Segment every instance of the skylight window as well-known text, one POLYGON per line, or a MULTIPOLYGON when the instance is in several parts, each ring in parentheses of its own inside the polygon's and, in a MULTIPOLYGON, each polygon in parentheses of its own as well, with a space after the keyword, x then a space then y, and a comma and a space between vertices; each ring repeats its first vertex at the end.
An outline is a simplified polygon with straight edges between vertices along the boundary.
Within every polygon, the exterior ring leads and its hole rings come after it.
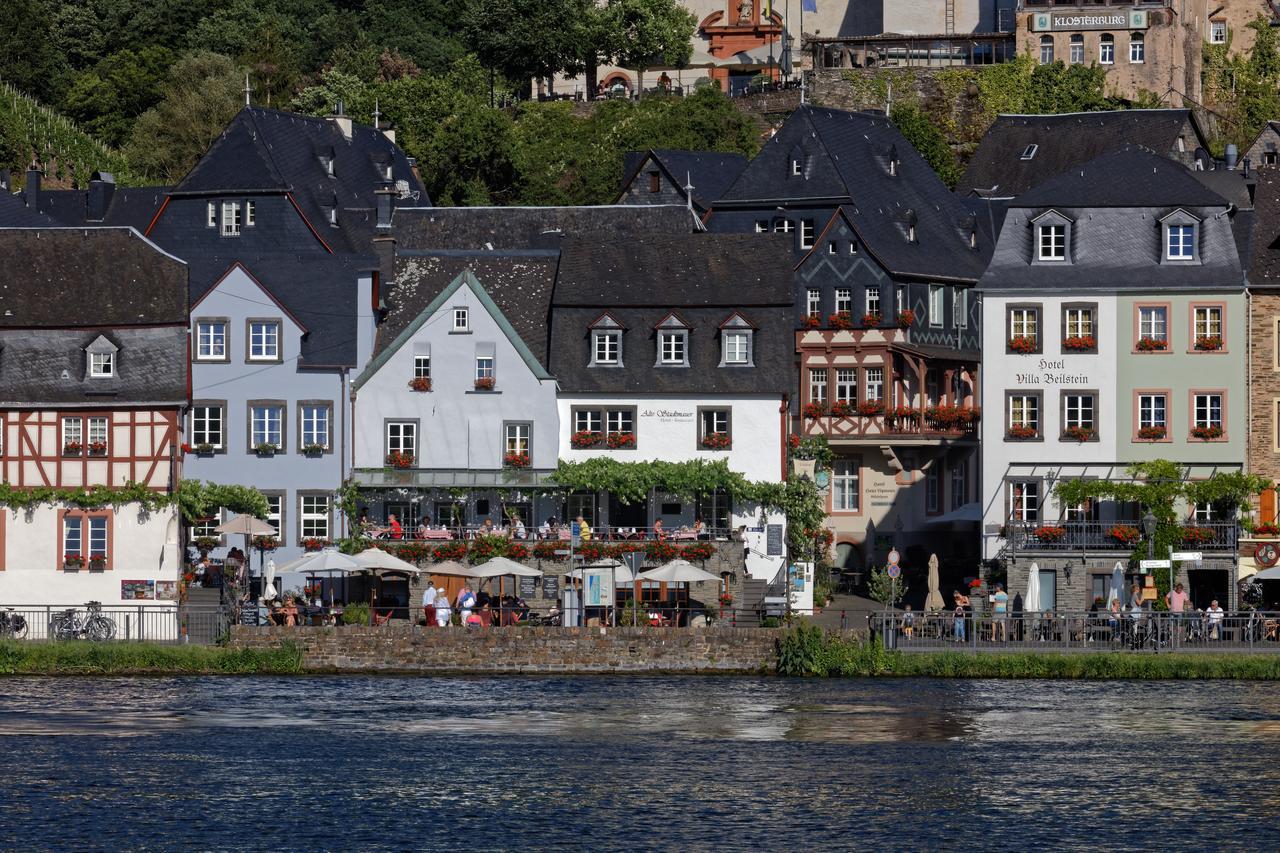
POLYGON ((1038 151, 1038 144, 1029 144, 1023 151, 1020 156, 1020 160, 1027 161, 1032 160, 1038 151))

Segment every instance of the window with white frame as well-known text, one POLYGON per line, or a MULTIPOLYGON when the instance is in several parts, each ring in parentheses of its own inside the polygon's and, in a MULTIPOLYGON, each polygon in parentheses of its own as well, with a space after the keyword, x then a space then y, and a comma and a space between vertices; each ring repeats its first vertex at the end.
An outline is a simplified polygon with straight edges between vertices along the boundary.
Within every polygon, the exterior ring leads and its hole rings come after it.
POLYGON ((115 353, 109 351, 89 352, 89 375, 93 378, 112 378, 115 374, 114 365, 115 353))
POLYGON ((1099 52, 1099 64, 1106 65, 1114 64, 1115 60, 1115 49, 1114 36, 1110 34, 1105 34, 1100 37, 1099 52))
POLYGON ((929 323, 931 327, 940 327, 944 325, 945 313, 944 315, 945 293, 945 287, 942 285, 931 284, 929 287, 929 323))
POLYGON ((967 503, 968 491, 967 473, 968 469, 968 459, 963 459, 953 464, 950 469, 950 507, 952 511, 960 509, 967 503))
POLYGON ((453 310, 453 331, 465 331, 469 330, 469 309, 466 307, 455 307, 453 310))
POLYGON ((1214 20, 1210 22, 1209 33, 1209 41, 1213 44, 1226 44, 1227 25, 1225 20, 1214 20))
POLYGON ((826 402, 827 398, 828 370, 825 368, 809 368, 809 398, 810 402, 821 403, 826 402))
POLYGON ((1044 65, 1048 65, 1054 63, 1054 40, 1052 36, 1048 35, 1044 35, 1040 37, 1039 52, 1039 64, 1044 65))
POLYGON ((769 222, 766 220, 755 220, 755 233, 769 233, 769 222))
POLYGON ((221 540, 222 534, 215 528, 221 524, 221 519, 217 516, 211 516, 206 518, 200 519, 192 523, 190 529, 190 539, 195 540, 203 538, 209 538, 217 540, 221 540))
POLYGON ((528 455, 531 451, 531 423, 505 423, 504 428, 504 452, 517 454, 528 455))
POLYGON ((69 448, 78 454, 84 443, 83 428, 83 420, 79 417, 64 417, 62 421, 62 445, 65 454, 69 448))
POLYGON ((495 358, 492 356, 477 356, 475 360, 475 379, 479 380, 484 379, 493 379, 495 376, 495 358))
POLYGON ((250 407, 251 419, 251 447, 255 449, 261 446, 271 446, 277 449, 283 449, 283 435, 282 431, 283 417, 283 406, 276 404, 256 404, 250 407))
POLYGON ((1012 481, 1007 484, 1009 513, 1010 520, 1026 522, 1037 521, 1039 517, 1040 483, 1036 481, 1012 481))
POLYGON ((750 330, 725 330, 722 334, 722 362, 726 365, 750 365, 752 361, 752 334, 750 330))
POLYGON ((1170 224, 1165 228, 1166 233, 1165 260, 1194 260, 1194 242, 1195 226, 1190 224, 1170 224))
POLYGON ((1015 394, 1009 396, 1008 424, 1010 429, 1032 430, 1039 432, 1040 421, 1039 396, 1026 394, 1015 394))
POLYGON ((256 202, 251 200, 245 202, 245 209, 244 224, 247 226, 253 226, 256 222, 256 202))
POLYGON ((942 480, 941 461, 936 461, 926 473, 925 482, 925 504, 926 512, 935 514, 942 511, 942 480))
POLYGON ((267 514, 264 520, 273 527, 277 538, 281 536, 283 528, 283 496, 279 494, 264 494, 268 504, 268 509, 267 514))
POLYGON ((1064 337, 1069 338, 1085 338, 1094 336, 1094 309, 1090 307, 1066 307, 1064 311, 1064 337))
POLYGON ((774 221, 774 232, 787 234, 792 233, 795 229, 795 224, 792 220, 784 218, 779 218, 774 221))
POLYGON ((895 288, 895 311, 899 314, 907 310, 908 304, 908 294, 906 286, 895 288))
POLYGON ((1096 397, 1092 394, 1079 394, 1071 393, 1063 396, 1063 413, 1065 429, 1096 430, 1095 412, 1096 404, 1096 397))
POLYGON ((274 360, 280 359, 279 340, 280 322, 273 320, 250 320, 249 325, 249 360, 274 360))
POLYGON ((827 250, 827 254, 832 255, 836 255, 838 252, 838 245, 836 241, 828 241, 827 250))
POLYGON ((660 331, 658 335, 659 364, 669 366, 685 365, 687 361, 687 330, 681 329, 669 329, 660 331))
POLYGON ((108 448, 108 437, 109 433, 108 418, 101 416, 92 416, 87 418, 87 446, 90 452, 97 455, 105 454, 108 448))
POLYGON ((209 320, 197 322, 197 349, 196 356, 197 360, 222 360, 227 358, 227 322, 209 320))
POLYGON ((1213 505, 1210 503, 1196 503, 1192 505, 1191 520, 1199 524, 1203 524, 1208 523, 1214 520, 1213 505))
POLYGON ((1031 143, 1024 148, 1019 157, 1020 160, 1025 161, 1033 160, 1038 152, 1038 144, 1035 143, 1031 143))
POLYGON ((860 510, 860 456, 850 458, 837 458, 832 461, 831 491, 832 499, 832 510, 840 512, 856 512, 860 510))
POLYGON ((221 206, 221 236, 239 236, 242 228, 242 216, 241 205, 237 202, 224 201, 221 206))
POLYGON ((1069 64, 1083 64, 1085 55, 1084 38, 1082 34, 1072 34, 1069 40, 1069 64))
POLYGON ((1194 397, 1193 426, 1197 428, 1216 428, 1221 429, 1223 425, 1223 416, 1222 393, 1196 393, 1194 397))
POLYGON ((962 288, 958 288, 954 291, 953 298, 953 324, 955 328, 960 329, 967 328, 968 312, 968 291, 962 288))
POLYGON ((431 379, 431 358, 429 354, 419 354, 414 356, 413 378, 431 379))
POLYGON ((731 439, 730 424, 730 409, 700 409, 699 414, 699 439, 703 440, 713 436, 723 436, 731 439))
POLYGON ((792 176, 801 176, 803 173, 803 159, 794 156, 790 161, 790 172, 792 176))
POLYGON ((1135 32, 1130 35, 1130 44, 1129 59, 1130 63, 1139 64, 1144 63, 1145 59, 1145 39, 1143 34, 1135 32))
POLYGON ((1221 342, 1223 333, 1222 308, 1218 306, 1196 306, 1193 312, 1193 320, 1195 341, 1200 342, 1210 340, 1216 340, 1221 342))
POLYGON ((801 248, 811 248, 814 244, 816 237, 816 224, 814 219, 805 219, 800 221, 800 244, 801 248))
POLYGON ((1060 261, 1065 260, 1066 224, 1042 224, 1037 227, 1038 244, 1038 260, 1043 261, 1060 261))
POLYGON ((852 314, 852 290, 848 288, 836 288, 834 291, 834 305, 836 313, 852 314))
POLYGON ((1163 306, 1139 306, 1139 316, 1138 330, 1140 339, 1163 342, 1167 341, 1168 325, 1167 308, 1163 306))
POLYGON ((387 454, 402 454, 412 457, 416 455, 417 422, 388 421, 386 425, 386 446, 387 454))
POLYGON ((621 344, 622 334, 620 330, 610 330, 596 330, 592 331, 593 351, 593 364, 611 366, 621 364, 621 344))
POLYGON ((1167 395, 1160 393, 1142 394, 1138 396, 1138 425, 1140 429, 1148 428, 1167 429, 1167 395))
POLYGON ((1009 339, 1024 338, 1039 343, 1038 331, 1039 327, 1039 309, 1034 307, 1015 307, 1009 309, 1009 339))
POLYGON ((876 316, 881 316, 881 300, 879 287, 868 287, 865 292, 866 306, 865 314, 876 316))
POLYGON ((300 533, 302 539, 314 538, 323 540, 327 540, 330 535, 330 496, 326 494, 319 495, 305 494, 300 497, 301 510, 300 515, 300 533))
POLYGON ((206 223, 208 227, 217 227, 217 205, 213 202, 208 202, 206 211, 207 215, 206 223))
POLYGON ((865 369, 865 380, 866 400, 871 402, 884 400, 884 368, 880 367, 870 367, 865 369))
POLYGON ((858 395, 857 369, 853 368, 836 368, 836 374, 835 397, 836 401, 852 404, 856 404, 858 395))
POLYGON ((606 410, 606 425, 608 434, 635 433, 635 409, 626 409, 612 409, 606 410))
POLYGON ((819 317, 821 312, 821 292, 817 289, 808 289, 806 292, 806 312, 808 316, 815 317, 819 317))
POLYGON ((71 556, 84 557, 84 542, 83 516, 66 515, 63 519, 63 534, 62 551, 64 555, 71 556))
POLYGON ((302 403, 300 407, 301 440, 304 449, 308 447, 320 447, 327 450, 330 446, 330 430, 331 408, 328 403, 302 403))
POLYGON ((579 409, 574 411, 574 428, 575 432, 585 432, 598 433, 602 432, 602 424, 603 422, 602 411, 598 409, 579 409))
POLYGON ((221 405, 196 403, 191 409, 192 443, 197 447, 206 445, 215 450, 221 450, 224 446, 224 410, 221 405))

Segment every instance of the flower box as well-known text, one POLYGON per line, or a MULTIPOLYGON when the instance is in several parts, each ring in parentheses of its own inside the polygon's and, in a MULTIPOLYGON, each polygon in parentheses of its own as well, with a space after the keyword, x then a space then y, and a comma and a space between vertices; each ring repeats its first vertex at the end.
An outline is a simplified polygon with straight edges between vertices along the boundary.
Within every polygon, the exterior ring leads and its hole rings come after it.
POLYGON ((530 464, 530 458, 528 452, 509 452, 504 454, 503 461, 505 467, 514 468, 527 468, 530 464))
POLYGON ((1137 435, 1140 440, 1152 441, 1163 440, 1167 435, 1167 428, 1163 426, 1149 426, 1139 428, 1137 435))
POLYGON ((720 432, 705 434, 701 440, 701 446, 705 449, 719 450, 728 449, 731 445, 731 438, 728 433, 720 432))
POLYGON ((1190 431, 1190 436, 1194 438, 1206 441, 1213 440, 1221 438, 1224 434, 1222 426, 1212 425, 1210 426, 1199 426, 1193 427, 1190 431))
POLYGON ((669 542, 661 540, 646 542, 645 549, 646 558, 653 561, 662 562, 666 562, 676 558, 680 552, 679 548, 669 542))
POLYGON ((1193 525, 1184 527, 1181 532, 1181 541, 1186 544, 1199 545, 1210 544, 1215 540, 1216 536, 1213 528, 1193 525))
POLYGON ((1066 530, 1064 527, 1054 526, 1042 526, 1034 529, 1034 536, 1039 540, 1043 542, 1059 542, 1066 538, 1066 530))
POLYGON ((279 449, 277 445, 272 443, 260 443, 254 447, 255 452, 259 457, 264 458, 273 457, 279 449))
POLYGON ((1037 428, 1028 426, 1010 426, 1007 431, 1007 438, 1014 440, 1027 440, 1037 438, 1039 434, 1037 428))
POLYGON ((1096 430, 1088 427, 1073 426, 1065 429, 1063 435, 1063 439, 1073 440, 1079 442, 1085 442, 1093 440, 1096 436, 1096 430))
POLYGON ((92 456, 102 456, 106 454, 108 447, 106 441, 91 441, 88 445, 88 453, 92 456))
POLYGON ((884 402, 881 400, 870 400, 861 402, 857 406, 858 415, 865 417, 870 417, 880 415, 884 413, 884 402))
POLYGON ((256 549, 263 551, 274 551, 278 546, 278 542, 277 537, 270 535, 260 535, 252 537, 251 546, 256 549))
POLYGON ((1168 349, 1168 344, 1167 340, 1148 337, 1140 337, 1135 346, 1138 351, 1145 352, 1153 352, 1164 351, 1168 349))
POLYGON ((84 564, 84 558, 80 554, 70 553, 66 553, 64 556, 63 568, 67 570, 79 570, 84 564))
POLYGON ((476 390, 489 391, 493 390, 495 386, 495 378, 490 376, 476 378, 474 382, 474 387, 476 390))
POLYGON ((1115 525, 1107 531, 1107 536, 1122 545, 1130 546, 1139 541, 1141 535, 1137 528, 1130 525, 1115 525))
POLYGON ((302 540, 301 544, 304 550, 308 552, 313 552, 320 551, 329 544, 326 540, 316 537, 309 537, 302 540))
POLYGON ((557 562, 567 560, 567 555, 558 554, 557 551, 568 550, 569 546, 568 542, 560 540, 540 540, 534 544, 532 551, 534 557, 540 560, 557 561, 557 562))
POLYGON ((397 451, 387 454, 386 459, 386 464, 391 467, 399 469, 405 469, 413 467, 414 461, 414 455, 409 453, 397 451))
POLYGON ((507 547, 505 556, 510 559, 517 560, 527 559, 531 554, 527 545, 517 542, 512 542, 507 547))
POLYGON ((849 312, 837 312, 832 314, 828 318, 828 324, 832 329, 843 330, 853 329, 853 321, 849 312))
POLYGON ((892 410, 887 412, 887 416, 894 421, 900 421, 918 418, 919 411, 909 406, 897 406, 892 410))
POLYGON ((194 451, 198 457, 211 457, 215 454, 215 449, 213 445, 209 443, 200 443, 194 446, 194 451))
POLYGON ((1091 352, 1097 349, 1097 345, 1096 338, 1092 336, 1073 336, 1065 338, 1062 343, 1063 350, 1075 352, 1091 352))
POLYGON ((1008 342, 1008 349, 1012 352, 1022 354, 1030 354, 1035 353, 1038 347, 1038 343, 1035 336, 1018 335, 1010 338, 1008 342))
POLYGON ((325 448, 323 444, 308 444, 303 446, 302 451, 305 456, 312 457, 317 457, 323 455, 325 448))
POLYGON ((1198 351, 1218 351, 1222 349, 1223 345, 1223 340, 1221 336, 1207 336, 1203 337, 1198 337, 1195 341, 1194 348, 1198 351))
POLYGON ((634 433, 630 432, 612 432, 607 435, 606 442, 607 446, 612 449, 634 449, 636 446, 636 437, 634 433))
POLYGON ((802 328, 806 330, 813 330, 821 328, 821 319, 819 316, 810 314, 805 316, 801 324, 802 328))
POLYGON ((932 427, 942 429, 963 429, 971 427, 979 420, 979 410, 974 407, 957 406, 945 404, 925 409, 925 419, 932 427))
POLYGON ((872 328, 879 327, 882 322, 882 316, 878 313, 865 313, 861 319, 862 325, 867 328, 872 328))
POLYGON ((806 404, 803 408, 803 413, 805 418, 814 419, 820 418, 826 414, 827 407, 825 402, 815 401, 806 404))
POLYGON ((1280 525, 1272 523, 1261 523, 1255 525, 1251 532, 1254 537, 1280 537, 1280 525))
POLYGON ((587 430, 581 430, 572 433, 570 441, 572 447, 579 449, 586 449, 598 446, 604 437, 598 432, 587 430))
POLYGON ((81 456, 82 446, 79 442, 66 442, 63 447, 63 455, 68 456, 81 456))
POLYGON ((431 378, 427 377, 415 377, 408 382, 408 387, 415 392, 430 392, 432 388, 431 378))
POLYGON ((830 407, 830 414, 834 417, 848 417, 854 414, 855 408, 853 404, 848 401, 840 400, 832 403, 830 407))
POLYGON ((680 554, 683 559, 690 560, 706 560, 711 558, 715 553, 715 548, 713 544, 709 542, 700 542, 688 545, 682 548, 680 554))
MULTIPOLYGON (((465 542, 459 541, 450 541, 435 546, 431 551, 431 557, 437 562, 442 562, 452 560, 461 560, 467 555, 467 546, 465 542)), ((423 550, 423 556, 425 557, 426 551, 425 546, 420 546, 423 550)))
POLYGON ((910 309, 905 309, 897 313, 896 320, 898 327, 904 329, 908 328, 914 324, 916 320, 916 316, 914 311, 910 309))

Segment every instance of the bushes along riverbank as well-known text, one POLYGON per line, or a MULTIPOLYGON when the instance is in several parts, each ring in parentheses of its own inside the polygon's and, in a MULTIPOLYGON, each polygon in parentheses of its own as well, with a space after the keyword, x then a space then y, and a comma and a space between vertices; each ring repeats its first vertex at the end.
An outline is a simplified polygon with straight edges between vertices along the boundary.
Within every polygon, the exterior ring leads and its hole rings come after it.
POLYGON ((845 638, 802 624, 789 631, 779 642, 778 673, 787 676, 847 677, 904 676, 956 678, 1143 680, 1184 679, 1280 680, 1280 653, 1233 654, 1197 653, 1149 654, 1124 653, 940 652, 902 652, 886 650, 878 641, 845 638))
POLYGON ((218 646, 72 642, 38 643, 0 641, 0 675, 137 675, 289 674, 302 672, 302 654, 299 648, 291 644, 265 649, 235 649, 218 646))

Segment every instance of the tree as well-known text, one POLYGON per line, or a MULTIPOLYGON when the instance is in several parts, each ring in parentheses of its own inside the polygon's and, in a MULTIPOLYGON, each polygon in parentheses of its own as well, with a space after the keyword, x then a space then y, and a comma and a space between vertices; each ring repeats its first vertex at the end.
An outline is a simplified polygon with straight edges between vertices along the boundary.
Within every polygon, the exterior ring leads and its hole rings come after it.
POLYGON ((298 93, 291 102, 291 108, 296 111, 313 115, 326 115, 332 112, 339 99, 346 105, 349 114, 359 115, 368 101, 371 106, 373 98, 371 87, 358 77, 335 68, 322 73, 318 82, 298 93))
POLYGON ((4 0, 0 15, 0 74, 8 82, 29 94, 48 102, 55 102, 64 85, 67 66, 51 31, 50 23, 53 5, 45 0, 4 0))
POLYGON ((119 51, 99 61, 92 69, 82 72, 75 77, 62 102, 63 111, 81 123, 86 130, 112 146, 122 145, 127 139, 136 118, 159 101, 168 70, 173 61, 172 53, 164 47, 148 47, 136 52, 131 50, 119 51))
POLYGON ((178 181, 190 169, 242 106, 244 69, 225 56, 214 53, 202 52, 188 55, 178 60, 172 68, 159 103, 139 117, 132 131, 126 153, 142 170, 169 181, 178 181))
POLYGON ((581 29, 575 23, 591 13, 592 0, 469 0, 462 22, 463 38, 484 67, 498 72, 513 82, 523 83, 531 78, 549 79, 560 71, 577 69, 584 55, 581 29))
POLYGON ((696 18, 674 0, 608 0, 604 15, 607 29, 615 40, 608 53, 618 66, 637 70, 639 88, 643 89, 643 71, 656 65, 675 66, 687 61, 692 52, 691 39, 696 27, 696 18))
POLYGON ((893 107, 891 118, 896 127, 919 152, 949 188, 954 188, 962 175, 962 171, 942 132, 936 124, 928 119, 917 107, 908 104, 893 107))
POLYGON ((871 598, 889 607, 895 606, 904 598, 907 591, 907 585, 902 577, 895 579, 889 577, 887 567, 877 567, 872 570, 868 580, 868 592, 871 598))

